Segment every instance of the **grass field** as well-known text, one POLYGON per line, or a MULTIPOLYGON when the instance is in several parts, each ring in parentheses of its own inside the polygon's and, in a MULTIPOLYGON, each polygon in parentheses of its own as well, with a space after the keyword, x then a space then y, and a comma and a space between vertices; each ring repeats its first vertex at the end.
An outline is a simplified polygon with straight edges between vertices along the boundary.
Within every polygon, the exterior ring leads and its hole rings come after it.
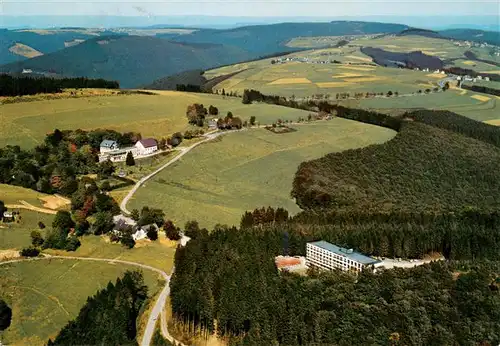
POLYGON ((353 107, 372 108, 381 111, 386 111, 390 113, 393 110, 403 109, 422 108, 448 110, 473 119, 479 121, 488 121, 500 118, 499 113, 499 99, 490 95, 482 94, 464 90, 449 90, 447 92, 433 93, 426 95, 419 95, 407 97, 380 98, 366 99, 355 101, 349 101, 347 105, 353 107))
MULTIPOLYGON (((17 222, 11 223, 4 223, 0 222, 0 250, 14 249, 18 250, 31 244, 30 232, 34 230, 39 230, 38 222, 43 222, 50 229, 54 217, 53 215, 27 210, 20 210, 21 219, 17 222)), ((44 232, 42 229, 42 235, 44 232)))
MULTIPOLYGON (((110 264, 98 262, 86 262, 74 260, 51 259, 34 262, 24 262, 0 266, 0 298, 6 300, 13 310, 12 325, 3 333, 2 340, 6 345, 45 345, 49 337, 54 337, 63 326, 70 320, 76 317, 81 307, 85 304, 87 297, 95 294, 97 290, 105 288, 109 281, 114 281, 127 270, 132 270, 136 267, 119 264, 110 264)), ((150 271, 143 271, 145 282, 149 288, 149 295, 154 295, 161 287, 158 274, 150 271)))
POLYGON ((0 200, 7 204, 19 204, 19 200, 23 200, 37 207, 43 207, 43 201, 40 200, 40 198, 45 198, 50 195, 37 192, 33 190, 11 185, 0 184, 0 200))
POLYGON ((196 148, 177 163, 160 173, 139 190, 129 204, 128 209, 140 208, 144 205, 154 206, 164 209, 167 218, 171 219, 182 227, 186 221, 196 219, 202 226, 212 228, 216 223, 231 224, 239 224, 240 217, 244 211, 263 206, 286 207, 292 214, 300 210, 290 197, 293 178, 299 164, 303 161, 320 157, 328 153, 387 141, 394 136, 394 132, 383 128, 337 118, 336 119, 295 126, 298 131, 285 134, 276 134, 261 128, 230 134, 196 148))
POLYGON ((255 105, 245 107, 239 98, 232 98, 215 95, 173 92, 159 92, 160 95, 144 95, 100 96, 16 103, 0 105, 0 146, 11 145, 19 145, 26 148, 31 147, 42 142, 46 134, 57 128, 63 130, 106 128, 124 132, 135 131, 141 132, 144 137, 150 136, 158 138, 166 137, 177 131, 182 132, 192 127, 187 123, 186 110, 188 105, 196 102, 204 104, 207 108, 211 104, 219 108, 220 114, 224 115, 229 111, 247 121, 252 114, 259 118, 276 119, 285 117, 292 112, 283 108, 266 105, 255 105))
POLYGON ((74 252, 69 252, 57 250, 44 250, 44 252, 52 255, 69 256, 85 257, 106 258, 117 259, 135 262, 148 265, 169 272, 171 271, 173 264, 173 260, 176 247, 176 243, 172 242, 165 238, 163 231, 159 231, 159 240, 153 242, 148 240, 144 240, 138 241, 133 249, 128 249, 119 244, 109 242, 109 238, 90 235, 80 238, 81 242, 81 246, 74 252))

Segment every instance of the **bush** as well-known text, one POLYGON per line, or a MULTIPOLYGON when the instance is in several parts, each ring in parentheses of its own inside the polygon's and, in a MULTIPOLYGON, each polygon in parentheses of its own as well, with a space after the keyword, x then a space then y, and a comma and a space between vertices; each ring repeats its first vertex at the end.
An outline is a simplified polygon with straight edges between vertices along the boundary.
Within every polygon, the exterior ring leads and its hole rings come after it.
POLYGON ((76 236, 72 236, 67 240, 65 248, 66 251, 75 251, 80 247, 81 243, 77 237, 76 236))
POLYGON ((24 248, 20 251, 20 255, 24 257, 36 257, 40 254, 40 250, 38 248, 32 247, 27 247, 29 248, 24 248))
POLYGON ((45 229, 46 226, 45 225, 43 222, 39 221, 38 223, 38 227, 41 229, 45 229))
POLYGON ((121 239, 120 241, 122 245, 130 249, 131 249, 134 247, 136 243, 131 234, 125 234, 121 237, 121 239))
POLYGON ((35 230, 30 233, 31 238, 31 242, 33 246, 38 247, 42 246, 44 242, 44 240, 40 232, 35 230))
POLYGON ((147 231, 147 236, 150 240, 155 241, 158 239, 158 231, 152 227, 147 231))

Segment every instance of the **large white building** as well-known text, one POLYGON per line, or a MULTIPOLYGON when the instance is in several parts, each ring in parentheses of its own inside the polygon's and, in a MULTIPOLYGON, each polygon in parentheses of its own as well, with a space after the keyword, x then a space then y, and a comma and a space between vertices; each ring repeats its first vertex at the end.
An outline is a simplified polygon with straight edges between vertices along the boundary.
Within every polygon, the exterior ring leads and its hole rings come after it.
POLYGON ((121 162, 126 160, 126 155, 130 152, 133 156, 135 158, 143 156, 146 156, 155 152, 159 149, 156 140, 149 138, 136 142, 135 146, 123 148, 119 148, 118 142, 111 140, 103 140, 100 145, 100 153, 98 156, 100 163, 109 159, 113 162, 121 162))
POLYGON ((342 248, 325 241, 319 241, 315 242, 307 243, 306 248, 306 263, 307 265, 329 270, 340 269, 345 271, 350 270, 357 271, 361 271, 366 268, 375 266, 374 265, 380 261, 373 258, 356 252, 351 249, 342 248))
POLYGON ((137 142, 135 145, 138 150, 140 155, 147 155, 152 153, 158 150, 158 145, 155 139, 149 138, 145 139, 143 139, 137 142))

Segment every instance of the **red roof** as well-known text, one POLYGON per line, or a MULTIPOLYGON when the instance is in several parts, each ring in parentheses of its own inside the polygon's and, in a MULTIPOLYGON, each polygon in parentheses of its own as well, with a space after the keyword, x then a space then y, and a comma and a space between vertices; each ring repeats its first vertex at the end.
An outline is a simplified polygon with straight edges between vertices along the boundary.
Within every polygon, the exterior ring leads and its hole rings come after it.
POLYGON ((147 138, 139 141, 142 145, 144 148, 148 148, 152 147, 157 146, 157 143, 155 139, 151 138, 147 138))

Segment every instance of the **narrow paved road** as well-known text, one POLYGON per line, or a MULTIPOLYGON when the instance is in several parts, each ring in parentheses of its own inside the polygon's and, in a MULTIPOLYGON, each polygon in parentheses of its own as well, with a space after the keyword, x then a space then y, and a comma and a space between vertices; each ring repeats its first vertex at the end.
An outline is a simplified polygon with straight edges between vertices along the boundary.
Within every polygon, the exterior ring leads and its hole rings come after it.
POLYGON ((237 131, 225 131, 223 132, 216 132, 208 133, 204 135, 205 139, 190 146, 189 147, 179 148, 180 154, 175 157, 165 164, 150 174, 140 179, 129 192, 126 196, 122 201, 120 205, 120 208, 123 214, 129 215, 130 213, 126 206, 130 199, 145 182, 169 166, 176 162, 182 157, 190 151, 196 147, 219 136, 224 134, 236 132, 237 131))
POLYGON ((95 261, 113 263, 119 263, 139 267, 143 269, 154 271, 160 274, 165 280, 165 286, 157 299, 148 319, 145 331, 141 342, 141 346, 149 346, 155 331, 156 323, 159 316, 161 316, 161 330, 164 337, 171 342, 175 342, 182 346, 186 346, 173 338, 169 333, 167 327, 166 315, 163 313, 166 300, 169 294, 170 290, 169 284, 170 280, 170 276, 165 272, 157 268, 134 262, 112 259, 65 256, 54 256, 46 255, 45 257, 27 258, 11 260, 0 262, 0 266, 5 264, 29 261, 59 259, 81 260, 88 261, 95 261))

